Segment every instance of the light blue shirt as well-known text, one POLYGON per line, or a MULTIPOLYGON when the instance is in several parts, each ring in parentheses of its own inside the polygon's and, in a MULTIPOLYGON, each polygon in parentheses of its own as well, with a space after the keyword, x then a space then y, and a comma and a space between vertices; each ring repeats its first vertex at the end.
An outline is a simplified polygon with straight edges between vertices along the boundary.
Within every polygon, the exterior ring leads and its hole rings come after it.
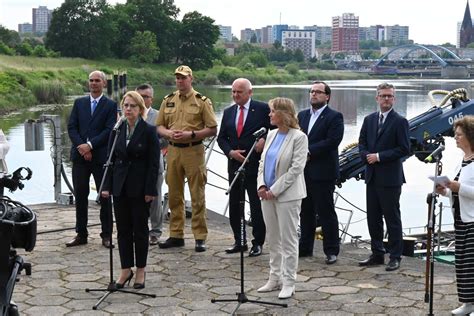
POLYGON ((319 109, 315 110, 315 109, 311 107, 310 110, 311 115, 308 126, 308 134, 309 134, 312 128, 322 112, 327 106, 327 104, 325 105, 319 109))
POLYGON ((274 184, 276 175, 275 174, 276 167, 276 163, 278 159, 278 155, 281 147, 288 133, 283 133, 277 132, 276 136, 268 149, 266 153, 265 159, 264 172, 264 179, 265 185, 269 188, 274 184))

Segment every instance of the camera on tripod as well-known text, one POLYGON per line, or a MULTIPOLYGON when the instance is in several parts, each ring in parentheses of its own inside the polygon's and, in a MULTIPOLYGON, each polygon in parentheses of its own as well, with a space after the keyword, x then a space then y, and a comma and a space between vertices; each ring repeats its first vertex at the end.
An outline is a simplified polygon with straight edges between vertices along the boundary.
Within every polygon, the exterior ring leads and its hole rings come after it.
POLYGON ((25 263, 22 257, 16 253, 15 248, 21 248, 28 252, 33 250, 36 243, 37 223, 36 214, 30 209, 21 203, 2 195, 5 186, 12 192, 24 187, 22 180, 29 180, 32 174, 31 170, 25 167, 21 167, 12 174, 0 178, 0 310, 2 316, 14 316, 19 314, 16 304, 12 300, 12 296, 17 278, 18 274, 24 269, 27 275, 31 275, 31 264, 25 263))

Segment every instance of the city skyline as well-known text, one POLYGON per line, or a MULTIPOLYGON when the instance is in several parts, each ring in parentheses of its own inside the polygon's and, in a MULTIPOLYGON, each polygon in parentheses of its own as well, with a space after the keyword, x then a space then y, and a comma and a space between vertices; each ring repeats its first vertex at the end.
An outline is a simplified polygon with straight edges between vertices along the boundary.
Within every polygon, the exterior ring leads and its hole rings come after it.
MULTIPOLYGON (((373 25, 398 25, 410 26, 410 39, 422 44, 442 44, 448 42, 455 45, 457 38, 457 23, 462 21, 466 4, 466 1, 458 0, 450 4, 449 11, 440 0, 419 0, 415 1, 405 0, 399 0, 396 5, 385 4, 381 6, 379 1, 371 0, 360 1, 342 0, 332 0, 329 5, 321 1, 299 0, 292 1, 276 0, 271 2, 243 0, 230 2, 223 6, 223 0, 174 0, 175 5, 180 9, 180 18, 186 13, 195 10, 214 19, 216 24, 231 26, 233 35, 240 38, 240 30, 247 28, 261 28, 267 25, 283 24, 294 25, 300 27, 313 25, 324 26, 330 26, 332 17, 341 15, 345 13, 353 13, 359 17, 359 26, 366 27, 373 25), (321 11, 317 10, 321 6, 321 11)), ((40 6, 46 6, 52 10, 60 6, 63 0, 1 0, 0 5, 0 24, 9 29, 18 31, 18 24, 27 22, 31 23, 31 9, 40 6)), ((108 0, 109 4, 124 3, 126 0, 108 0)))

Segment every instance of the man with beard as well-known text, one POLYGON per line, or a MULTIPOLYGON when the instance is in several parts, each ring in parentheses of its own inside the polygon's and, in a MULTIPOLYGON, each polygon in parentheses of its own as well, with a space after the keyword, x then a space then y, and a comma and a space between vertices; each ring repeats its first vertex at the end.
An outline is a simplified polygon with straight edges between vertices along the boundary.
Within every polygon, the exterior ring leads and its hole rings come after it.
POLYGON ((310 100, 311 108, 301 111, 298 115, 300 126, 303 132, 307 134, 309 151, 306 165, 304 170, 307 192, 307 197, 303 199, 300 217, 301 236, 299 246, 299 257, 313 256, 314 239, 317 223, 321 223, 323 235, 323 249, 326 256, 326 264, 334 264, 337 260, 340 241, 338 227, 338 220, 334 205, 333 195, 335 188, 335 182, 339 175, 338 147, 343 138, 344 128, 343 115, 329 107, 328 103, 331 95, 331 89, 325 82, 315 81, 310 90, 310 100))

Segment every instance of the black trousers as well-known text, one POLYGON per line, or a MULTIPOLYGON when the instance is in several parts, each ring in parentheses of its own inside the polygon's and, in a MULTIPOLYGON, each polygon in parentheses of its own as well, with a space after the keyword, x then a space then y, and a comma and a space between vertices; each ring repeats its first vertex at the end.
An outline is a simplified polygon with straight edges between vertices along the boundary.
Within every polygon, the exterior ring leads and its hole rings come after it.
MULTIPOLYGON (((266 228, 262 214, 261 203, 257 193, 257 175, 255 172, 245 173, 244 189, 247 193, 250 205, 250 211, 252 226, 252 234, 254 238, 252 244, 260 246, 264 244, 266 232, 266 228)), ((229 218, 231 227, 234 235, 234 239, 237 244, 240 244, 241 237, 240 230, 240 193, 241 183, 239 178, 230 192, 229 197, 229 218)), ((233 172, 229 176, 229 184, 231 183, 235 175, 233 172)), ((244 229, 244 241, 246 244, 246 232, 244 229)))
POLYGON ((369 183, 366 188, 367 208, 367 220, 369 232, 371 239, 371 250, 374 255, 381 256, 385 254, 386 250, 383 244, 383 219, 385 219, 388 235, 388 251, 390 254, 390 259, 396 259, 400 260, 403 250, 403 246, 402 225, 401 220, 399 199, 401 194, 401 186, 385 187, 369 183))
POLYGON ((141 268, 145 267, 147 262, 148 248, 148 237, 149 233, 148 222, 150 203, 146 203, 143 196, 138 197, 114 196, 114 206, 119 250, 121 265, 122 269, 130 268, 134 266, 141 268))
POLYGON ((338 218, 335 209, 333 196, 335 188, 335 181, 312 181, 306 177, 307 197, 302 202, 302 206, 300 216, 300 222, 301 234, 299 246, 299 251, 309 254, 313 253, 316 226, 317 226, 317 218, 322 227, 323 235, 323 250, 326 255, 338 255, 340 249, 339 226, 338 218))
MULTIPOLYGON (((99 164, 90 162, 73 162, 72 175, 76 205, 76 233, 82 237, 87 237, 88 233, 87 227, 88 221, 88 198, 90 191, 90 176, 93 175, 93 176, 97 191, 99 190, 104 171, 103 168, 103 164, 99 164)), ((101 205, 100 209, 101 235, 102 238, 106 238, 110 236, 111 232, 109 221, 111 214, 110 204, 106 199, 100 198, 101 205)))

